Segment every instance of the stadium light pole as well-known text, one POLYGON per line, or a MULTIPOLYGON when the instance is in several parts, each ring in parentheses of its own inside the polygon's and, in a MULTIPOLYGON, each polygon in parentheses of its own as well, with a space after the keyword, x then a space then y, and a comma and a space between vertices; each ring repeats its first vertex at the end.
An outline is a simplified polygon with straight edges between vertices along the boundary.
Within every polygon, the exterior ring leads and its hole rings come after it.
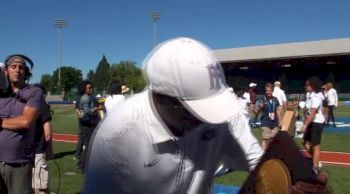
POLYGON ((157 39, 157 34, 156 23, 159 19, 160 21, 160 11, 153 11, 151 12, 150 13, 151 19, 153 23, 153 47, 157 46, 156 45, 157 39))
POLYGON ((62 53, 61 44, 61 32, 62 28, 66 26, 67 25, 67 21, 62 19, 56 19, 55 21, 54 19, 54 24, 57 29, 58 27, 59 32, 58 37, 58 45, 59 43, 58 52, 58 89, 61 90, 61 60, 62 62, 61 57, 62 53))

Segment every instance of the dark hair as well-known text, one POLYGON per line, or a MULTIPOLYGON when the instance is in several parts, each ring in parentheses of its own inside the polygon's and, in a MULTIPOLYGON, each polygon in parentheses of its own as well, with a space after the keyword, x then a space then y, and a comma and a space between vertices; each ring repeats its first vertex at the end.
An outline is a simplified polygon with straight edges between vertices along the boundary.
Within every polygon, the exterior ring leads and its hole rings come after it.
POLYGON ((122 89, 122 85, 120 81, 116 80, 112 80, 109 86, 109 91, 108 89, 109 94, 120 94, 122 90, 121 87, 122 89))
POLYGON ((268 88, 272 88, 273 89, 274 88, 274 84, 270 82, 269 82, 265 84, 265 88, 268 87, 268 88))
POLYGON ((310 77, 308 80, 307 78, 307 82, 309 82, 310 86, 315 90, 313 91, 319 92, 321 91, 322 83, 320 79, 318 78, 320 77, 314 76, 310 77))
POLYGON ((28 80, 29 82, 29 80, 32 76, 32 74, 29 67, 27 66, 25 66, 25 80, 28 80))
POLYGON ((85 93, 86 86, 90 84, 91 85, 93 85, 91 81, 85 80, 86 81, 82 81, 80 84, 79 89, 79 93, 80 95, 84 95, 85 93))

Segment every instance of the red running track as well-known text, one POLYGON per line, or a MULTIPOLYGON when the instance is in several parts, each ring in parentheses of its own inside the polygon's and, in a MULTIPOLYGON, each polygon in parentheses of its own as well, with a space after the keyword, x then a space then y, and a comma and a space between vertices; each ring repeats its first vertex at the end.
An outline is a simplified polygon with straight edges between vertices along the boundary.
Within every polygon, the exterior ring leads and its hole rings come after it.
MULTIPOLYGON (((321 151, 320 161, 325 164, 335 165, 344 166, 350 167, 350 153, 342 152, 341 152, 321 151)), ((54 133, 53 135, 53 139, 54 141, 72 143, 76 143, 77 141, 77 135, 67 134, 60 134, 54 133)), ((303 151, 306 156, 309 155, 303 151)))

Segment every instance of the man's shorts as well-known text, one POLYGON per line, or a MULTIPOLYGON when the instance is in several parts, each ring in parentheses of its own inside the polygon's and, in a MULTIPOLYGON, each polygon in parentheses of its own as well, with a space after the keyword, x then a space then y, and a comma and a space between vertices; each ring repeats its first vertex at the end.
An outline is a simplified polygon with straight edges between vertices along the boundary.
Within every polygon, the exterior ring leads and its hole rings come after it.
POLYGON ((268 140, 272 138, 278 133, 279 129, 278 127, 271 128, 269 127, 261 127, 262 129, 262 139, 264 140, 268 140))
POLYGON ((35 154, 35 166, 33 167, 33 171, 32 175, 33 175, 32 183, 32 187, 35 189, 48 189, 49 187, 49 171, 48 166, 46 160, 46 154, 42 153, 38 154, 35 154))
POLYGON ((306 141, 311 142, 311 145, 314 146, 319 145, 321 143, 321 139, 323 128, 323 124, 319 123, 314 123, 314 122, 309 125, 304 134, 303 139, 306 141))

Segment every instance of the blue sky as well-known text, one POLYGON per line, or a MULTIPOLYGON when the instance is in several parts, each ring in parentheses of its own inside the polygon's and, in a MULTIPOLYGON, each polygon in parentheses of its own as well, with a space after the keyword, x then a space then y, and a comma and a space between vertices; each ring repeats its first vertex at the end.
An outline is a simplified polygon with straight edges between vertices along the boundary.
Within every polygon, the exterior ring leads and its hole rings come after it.
POLYGON ((58 29, 54 27, 53 20, 58 19, 66 19, 68 24, 62 31, 62 66, 72 66, 82 70, 84 77, 90 69, 95 69, 103 54, 105 54, 110 64, 117 63, 121 60, 133 60, 140 66, 153 45, 153 25, 148 14, 155 9, 161 12, 161 18, 157 23, 157 40, 161 41, 180 36, 188 36, 204 42, 211 48, 218 49, 291 42, 341 38, 350 37, 350 0, 331 0, 254 0, 114 0, 3 0, 1 4, 0 31, 0 56, 1 62, 9 54, 22 53, 32 58, 35 64, 32 82, 39 82, 42 74, 51 74, 58 66, 58 29))

